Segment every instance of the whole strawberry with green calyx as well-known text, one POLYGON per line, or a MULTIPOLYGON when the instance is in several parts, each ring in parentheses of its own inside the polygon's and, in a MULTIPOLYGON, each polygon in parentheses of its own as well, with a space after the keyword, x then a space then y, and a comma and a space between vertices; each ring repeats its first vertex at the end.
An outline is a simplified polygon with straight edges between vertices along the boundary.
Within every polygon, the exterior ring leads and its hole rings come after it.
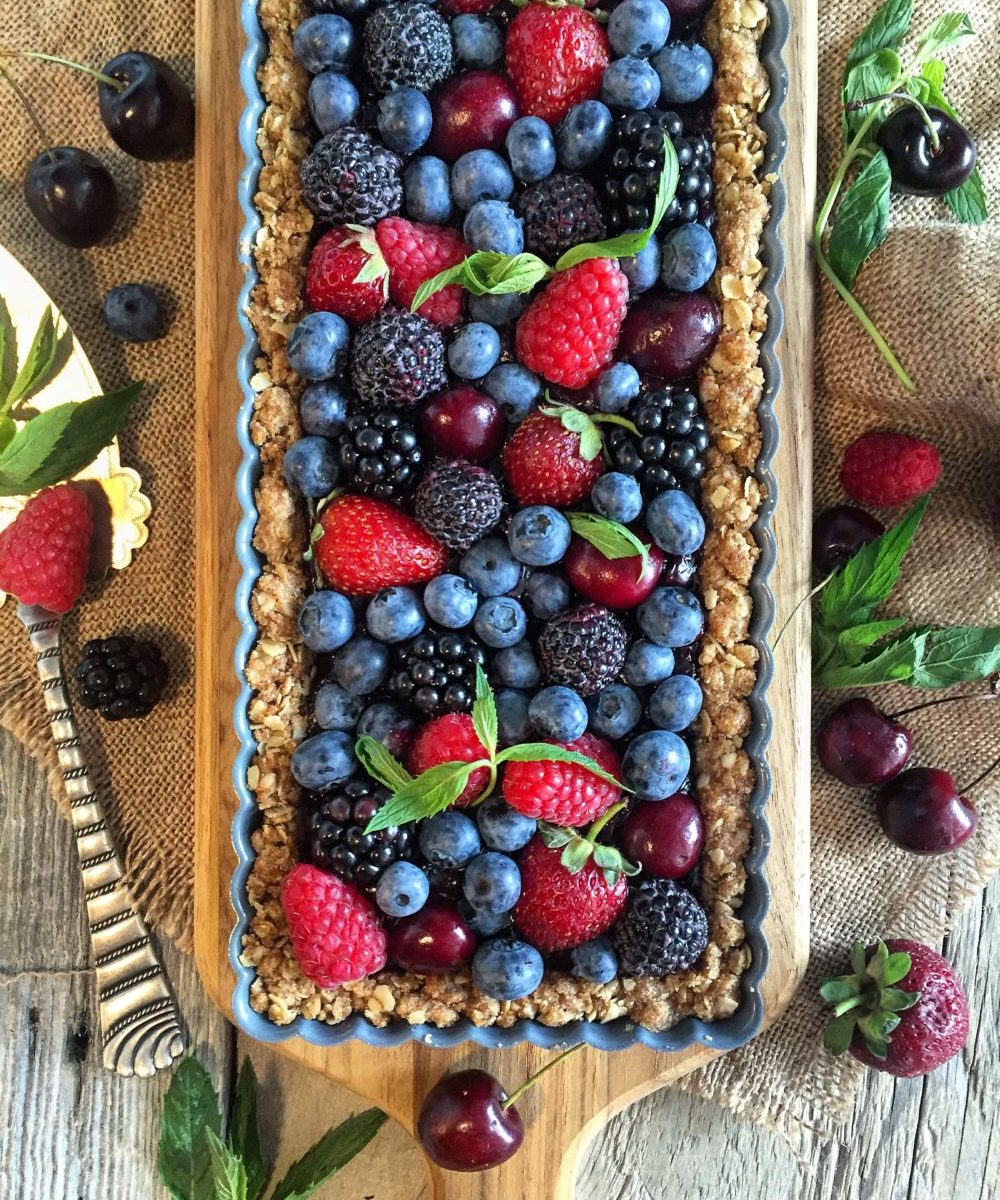
POLYGON ((506 66, 517 92, 523 113, 541 117, 552 125, 557 124, 575 104, 598 97, 604 72, 609 63, 610 53, 607 35, 595 17, 581 8, 570 5, 557 7, 544 3, 530 3, 516 16, 508 29, 506 43, 506 66))
POLYGON ((313 250, 307 270, 305 285, 306 296, 311 308, 318 311, 331 311, 356 324, 361 324, 369 320, 386 305, 389 294, 389 270, 373 231, 361 225, 345 225, 331 228, 320 238, 313 250))
POLYGON ((938 952, 910 939, 893 939, 868 949, 858 940, 851 950, 852 973, 825 980, 820 989, 821 996, 834 1006, 834 1018, 824 1029, 824 1044, 834 1055, 849 1050, 857 1060, 882 1072, 906 1078, 927 1074, 956 1055, 965 1044, 969 1025, 968 1005, 962 986, 950 964, 938 952))

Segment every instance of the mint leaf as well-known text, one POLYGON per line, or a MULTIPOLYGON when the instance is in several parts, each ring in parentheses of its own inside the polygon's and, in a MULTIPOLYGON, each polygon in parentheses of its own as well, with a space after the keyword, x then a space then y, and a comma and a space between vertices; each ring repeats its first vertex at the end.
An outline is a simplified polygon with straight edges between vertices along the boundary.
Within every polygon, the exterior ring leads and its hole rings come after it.
POLYGON ((219 1135, 221 1124, 217 1096, 209 1074, 195 1058, 188 1058, 179 1065, 164 1098, 158 1152, 158 1167, 160 1180, 174 1200, 213 1200, 213 1186, 205 1130, 219 1135))
POLYGON ((873 686, 891 682, 908 682, 913 675, 922 654, 922 634, 910 633, 902 636, 856 663, 833 661, 822 667, 813 677, 818 686, 830 688, 873 686))
POLYGON ((257 1200, 264 1188, 267 1176, 260 1136, 258 1108, 258 1083, 252 1061, 248 1057, 243 1060, 236 1084, 233 1114, 229 1132, 229 1140, 233 1150, 242 1160, 245 1171, 247 1200, 257 1200))
POLYGON ((565 515, 573 532, 595 547, 609 560, 641 556, 641 562, 638 577, 642 576, 648 566, 650 545, 641 541, 630 529, 619 523, 595 514, 568 511, 565 515))
POLYGON ((460 263, 448 268, 422 283, 418 289, 410 306, 410 311, 417 311, 429 297, 449 285, 458 284, 472 295, 527 293, 551 274, 551 268, 538 257, 529 253, 510 255, 494 252, 475 252, 460 263))
POLYGON ((323 1136, 311 1149, 291 1166, 283 1180, 278 1185, 269 1200, 308 1200, 319 1186, 353 1159, 374 1137, 387 1118, 381 1110, 373 1108, 346 1120, 323 1136))
POLYGON ((24 362, 13 381, 4 401, 4 407, 8 409, 37 390, 49 376, 56 361, 59 345, 52 309, 47 307, 40 321, 24 362))
POLYGON ((431 768, 399 788, 375 814, 364 831, 370 833, 386 828, 424 819, 446 809, 459 798, 473 771, 489 764, 479 763, 449 762, 431 768))
POLYGON ((847 287, 851 288, 862 265, 886 239, 889 227, 891 172, 884 151, 878 150, 844 193, 829 240, 828 255, 831 265, 847 287))
POLYGON ((945 50, 957 48, 966 44, 976 36, 968 14, 961 12, 948 12, 939 17, 919 40, 914 58, 911 64, 911 71, 929 61, 945 50))
POLYGON ((945 194, 944 199, 950 210, 961 223, 976 225, 985 223, 988 219, 988 209, 986 193, 979 170, 977 167, 967 181, 958 188, 945 194))
POLYGON ((909 681, 912 686, 931 689, 943 688, 984 678, 1000 671, 1000 627, 955 626, 936 630, 920 635, 922 652, 909 681))
POLYGON ((471 714, 475 733, 491 758, 495 755, 498 741, 498 717, 493 693, 482 667, 477 665, 476 672, 476 695, 471 714))
POLYGON ((4 414, 0 416, 0 454, 6 447, 17 433, 17 426, 13 419, 4 414))
POLYGON ((525 762, 548 761, 570 762, 583 767, 605 781, 624 791, 630 791, 622 782, 599 766, 593 759, 576 751, 569 750, 562 746, 548 743, 522 743, 501 751, 496 758, 497 765, 506 762, 525 762))
POLYGON ((205 1137, 209 1155, 215 1200, 247 1200, 247 1175, 243 1164, 239 1157, 211 1130, 206 1130, 205 1137))
POLYGON ((878 641, 901 628, 907 622, 902 618, 892 618, 883 620, 869 622, 846 629, 837 634, 835 653, 839 654, 849 663, 860 662, 866 655, 866 651, 878 641))
POLYGON ((0 411, 5 411, 6 406, 5 402, 17 372, 17 341, 15 328, 4 298, 0 295, 0 411))
POLYGON ((368 774, 394 792, 413 781, 413 777, 399 761, 377 740, 367 735, 363 735, 357 739, 355 746, 355 755, 368 774))
MULTIPOLYGON (((898 54, 894 50, 883 49, 856 64, 847 72, 842 89, 843 119, 845 141, 851 141, 867 118, 872 106, 854 109, 848 106, 883 95, 891 90, 900 72, 901 66, 898 54)), ((877 119, 869 129, 867 141, 873 141, 882 119, 877 119)), ((880 109, 884 109, 884 101, 874 101, 880 109)))
POLYGON ((913 8, 913 0, 885 0, 853 44, 847 56, 845 71, 845 76, 851 67, 882 49, 899 50, 910 24, 913 8))

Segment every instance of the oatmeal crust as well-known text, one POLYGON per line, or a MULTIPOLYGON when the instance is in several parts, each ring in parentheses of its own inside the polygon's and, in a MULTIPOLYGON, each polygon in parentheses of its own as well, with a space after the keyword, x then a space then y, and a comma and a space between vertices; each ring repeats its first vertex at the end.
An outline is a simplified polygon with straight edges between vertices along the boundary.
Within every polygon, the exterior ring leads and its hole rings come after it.
POLYGON ((259 515, 254 541, 264 563, 251 603, 261 633, 245 667, 254 695, 248 714, 259 749, 247 777, 263 816, 252 842, 257 856, 247 884, 253 915, 244 942, 242 961, 255 969, 250 1005, 279 1025, 300 1016, 335 1023, 360 1012, 377 1027, 397 1019, 446 1027, 465 1016, 475 1024, 509 1026, 524 1016, 554 1027, 580 1018, 604 1022, 625 1016, 658 1031, 688 1016, 717 1020, 734 1012, 739 1005, 739 979, 751 959, 739 915, 751 829, 748 806, 755 779, 743 743, 752 722, 747 697, 755 683, 757 654, 747 637, 752 605, 748 585, 759 551, 750 532, 763 496, 754 472, 761 441, 757 413, 764 382, 757 349, 767 318, 759 253, 771 182, 762 175, 765 138, 756 120, 770 94, 758 51, 768 12, 761 0, 716 0, 705 34, 718 66, 713 120, 719 265, 712 286, 722 312, 722 335, 699 383, 712 438, 702 492, 708 530, 699 577, 708 622, 699 657, 705 702, 696 730, 697 791, 707 827, 699 892, 709 917, 710 943, 697 969, 665 979, 620 979, 600 986, 551 970, 535 993, 516 1002, 498 1002, 479 993, 467 972, 428 978, 389 971, 334 990, 320 990, 303 975, 291 950, 280 902, 281 885, 293 862, 298 791, 289 770, 291 750, 305 732, 310 663, 294 620, 308 584, 303 562, 308 536, 306 520, 281 478, 283 452, 299 434, 296 400, 301 386, 287 365, 285 338, 302 311, 303 275, 313 220, 302 200, 297 167, 307 151, 306 76, 292 54, 291 32, 304 15, 302 0, 260 0, 260 18, 271 47, 259 77, 266 104, 258 140, 264 162, 256 202, 263 223, 253 245, 260 281, 251 298, 250 314, 260 342, 251 435, 260 452, 262 475, 257 492, 259 515))

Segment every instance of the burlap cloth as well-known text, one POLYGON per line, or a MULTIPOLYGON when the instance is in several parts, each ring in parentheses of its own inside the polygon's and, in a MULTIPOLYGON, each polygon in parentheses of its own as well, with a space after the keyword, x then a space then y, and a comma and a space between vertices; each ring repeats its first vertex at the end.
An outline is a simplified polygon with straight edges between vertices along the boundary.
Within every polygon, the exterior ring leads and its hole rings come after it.
MULTIPOLYGON (((68 661, 78 641, 124 628, 156 635, 169 657, 173 681, 169 700, 141 725, 83 724, 88 751, 117 805, 129 867, 141 900, 159 931, 187 946, 191 931, 193 766, 193 475, 192 173, 190 164, 138 165, 113 148, 98 121, 91 85, 66 71, 34 65, 14 68, 38 98, 54 140, 80 144, 98 152, 123 186, 128 217, 118 243, 82 253, 61 248, 39 230, 19 196, 23 165, 38 149, 30 127, 10 95, 0 104, 0 238, 62 305, 107 388, 136 376, 150 380, 141 409, 122 441, 123 460, 138 468, 154 504, 150 542, 124 576, 113 576, 67 625, 68 661), (169 286, 177 300, 177 318, 170 337, 149 347, 123 348, 101 326, 98 302, 108 286, 128 280, 149 280, 169 286)), ((904 393, 844 308, 825 287, 821 293, 815 453, 817 504, 838 501, 837 468, 845 444, 862 430, 892 426, 930 437, 941 447, 945 472, 892 610, 929 621, 1000 624, 998 477, 1000 473, 1000 286, 1000 223, 976 230, 954 226, 937 203, 909 201, 896 205, 890 242, 862 274, 858 292, 919 384, 915 397, 904 393)), ((790 1134, 823 1129, 849 1109, 859 1069, 820 1050, 816 979, 843 962, 845 948, 855 936, 904 934, 933 941, 1000 863, 1000 784, 983 785, 976 795, 982 820, 974 842, 955 856, 923 861, 895 849, 880 836, 867 795, 846 791, 817 770, 813 780, 812 963, 808 979, 782 1022, 746 1048, 696 1073, 681 1085, 790 1134)), ((190 78, 193 21, 191 0, 117 0, 83 8, 73 0, 46 0, 40 5, 7 4, 4 42, 52 50, 96 64, 118 49, 141 47, 165 56, 190 78)), ((976 133, 993 213, 1000 213, 1000 94, 995 85, 994 54, 1000 39, 1000 12, 984 0, 969 6, 980 39, 954 60, 949 96, 976 133)), ((969 704, 936 708, 916 717, 917 761, 941 765, 966 782, 1000 750, 996 708, 969 704)), ((0 614, 0 720, 51 766, 46 724, 25 636, 9 608, 0 614)), ((820 178, 839 154, 838 81, 848 45, 874 5, 838 0, 821 5, 820 178)), ((913 25, 921 30, 942 6, 922 4, 913 25)), ((881 694, 888 706, 903 707, 913 693, 881 694)), ((820 694, 815 707, 820 718, 834 698, 820 694)), ((75 865, 67 864, 67 886, 75 886, 75 865)))

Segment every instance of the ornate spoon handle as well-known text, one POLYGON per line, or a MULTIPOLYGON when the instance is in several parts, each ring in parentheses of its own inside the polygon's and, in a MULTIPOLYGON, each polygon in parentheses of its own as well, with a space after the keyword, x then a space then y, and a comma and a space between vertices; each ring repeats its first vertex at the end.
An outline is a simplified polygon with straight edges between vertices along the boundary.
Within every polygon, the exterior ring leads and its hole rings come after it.
POLYGON ((166 1067, 185 1051, 185 1040, 177 1004, 145 923, 136 910, 124 880, 120 857, 109 830, 102 801, 92 789, 62 670, 60 643, 61 618, 42 608, 19 605, 18 615, 26 627, 35 654, 40 681, 70 805, 71 822, 75 833, 96 970, 104 1066, 124 1076, 149 1076, 166 1067))

